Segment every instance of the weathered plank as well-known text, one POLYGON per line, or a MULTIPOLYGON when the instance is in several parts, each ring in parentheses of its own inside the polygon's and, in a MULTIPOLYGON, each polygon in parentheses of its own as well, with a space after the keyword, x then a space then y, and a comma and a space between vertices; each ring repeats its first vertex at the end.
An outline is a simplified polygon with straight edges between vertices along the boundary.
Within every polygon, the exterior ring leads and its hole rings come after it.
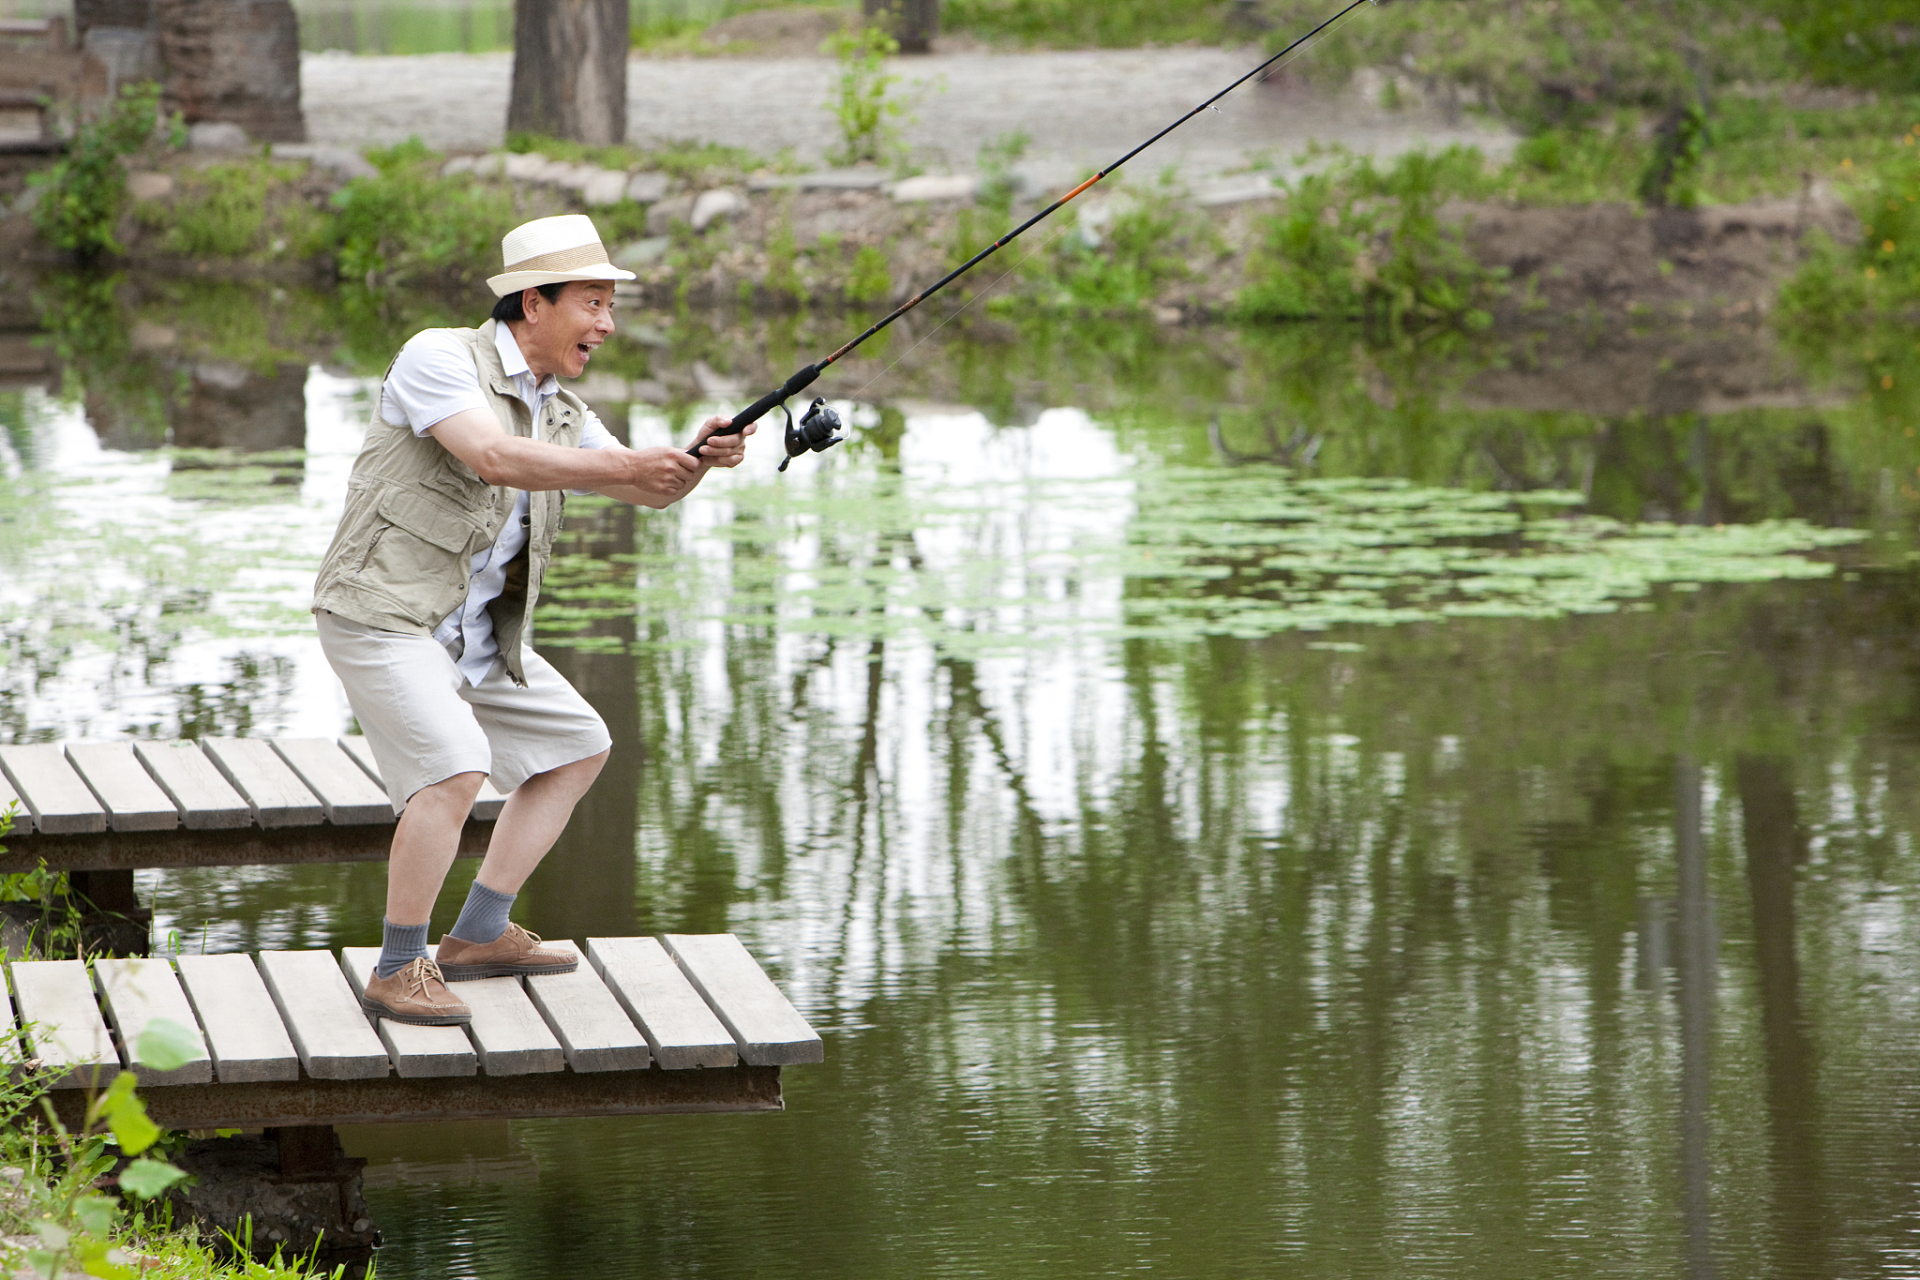
POLYGON ((197 1057, 177 1068, 161 1071, 135 1064, 140 1038, 154 1018, 166 1018, 198 1033, 198 1019, 169 962, 157 958, 100 959, 94 962, 94 973, 106 1014, 119 1037, 123 1064, 135 1070, 141 1086, 204 1084, 213 1080, 212 1062, 203 1040, 197 1057))
POLYGON ((202 739, 201 746, 208 759, 248 802, 254 819, 263 828, 318 824, 322 815, 320 803, 265 740, 239 738, 202 739))
MULTIPOLYGON (((650 1054, 643 1035, 633 1026, 617 1000, 588 964, 582 965, 570 974, 528 977, 527 992, 560 1043, 574 1072, 642 1070, 650 1065, 650 1054)), ((546 941, 545 946, 579 952, 571 941, 546 941)))
POLYGON ((562 1071, 566 1064, 565 1051, 517 978, 503 977, 456 983, 451 988, 453 994, 471 1007, 473 1016, 468 1032, 478 1053, 482 1070, 489 1076, 508 1076, 562 1071))
POLYGON ((0 770, 4 772, 32 818, 34 830, 48 834, 92 833, 106 830, 108 814, 67 761, 60 747, 54 744, 30 744, 0 747, 0 770))
POLYGON ((259 968, 308 1075, 321 1079, 381 1078, 389 1073, 389 1057, 333 955, 327 951, 259 952, 259 968))
MULTIPOLYGON (((502 1078, 475 1077, 416 1080, 387 1079, 348 1081, 303 1080, 271 1084, 190 1086, 142 1091, 150 1114, 157 1124, 171 1129, 193 1129, 452 1121, 474 1119, 775 1112, 783 1109, 779 1068, 738 1067, 719 1071, 633 1071, 581 1075, 565 1072, 502 1078)), ((87 1100, 78 1089, 66 1089, 49 1095, 62 1120, 75 1128, 87 1100)))
POLYGON ((587 945, 587 958, 647 1040, 653 1059, 664 1069, 731 1067, 738 1062, 736 1044, 728 1031, 658 941, 652 938, 591 938, 587 945))
POLYGON ((823 1042, 734 935, 728 934, 665 936, 665 946, 735 1039, 742 1061, 752 1065, 776 1066, 824 1061, 823 1042))
POLYGON ((190 830, 222 830, 246 828, 252 825, 252 811, 243 797, 228 783, 194 741, 134 743, 135 754, 182 815, 183 825, 190 830))
MULTIPOLYGON (((263 830, 250 824, 241 829, 209 831, 136 832, 54 836, 15 833, 0 841, 0 873, 33 870, 42 859, 53 870, 118 870, 157 867, 253 866, 388 860, 394 831, 386 826, 335 827, 330 824, 263 830)), ((487 850, 494 824, 469 820, 463 827, 457 854, 461 857, 481 857, 487 850)))
POLYGON ((221 1084, 298 1080, 301 1063, 275 1004, 250 956, 238 953, 212 955, 181 956, 176 959, 180 979, 207 1042, 221 1084))
POLYGON ((26 1023, 30 1054, 50 1076, 52 1088, 87 1087, 96 1082, 104 1086, 117 1071, 121 1063, 95 999, 93 987, 84 962, 77 960, 17 962, 9 966, 20 1017, 26 1023))
MULTIPOLYGON (((417 1026, 376 1017, 362 1010, 365 1017, 373 1024, 399 1076, 408 1079, 474 1075, 477 1068, 474 1047, 463 1028, 456 1026, 417 1026)), ((341 965, 348 981, 356 991, 362 991, 373 974, 381 951, 378 947, 342 948, 341 965)))
POLYGON ((272 747, 317 799, 328 820, 336 825, 393 824, 396 819, 389 798, 337 744, 324 739, 274 739, 272 747))
POLYGON ((108 825, 116 832, 171 830, 180 824, 180 811, 139 762, 129 742, 108 743, 75 743, 66 745, 67 758, 108 814, 108 825))
MULTIPOLYGON (((340 737, 339 744, 384 791, 385 784, 366 738, 360 734, 340 737)), ((470 813, 470 819, 490 822, 496 820, 505 803, 505 797, 488 780, 482 782, 476 801, 470 813)))

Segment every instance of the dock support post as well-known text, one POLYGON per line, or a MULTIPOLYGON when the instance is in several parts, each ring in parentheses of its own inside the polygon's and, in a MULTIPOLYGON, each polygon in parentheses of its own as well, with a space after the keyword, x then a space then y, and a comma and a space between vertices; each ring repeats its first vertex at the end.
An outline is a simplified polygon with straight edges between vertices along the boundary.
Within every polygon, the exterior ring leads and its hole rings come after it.
POLYGON ((306 1178, 316 1177, 329 1178, 335 1175, 338 1158, 335 1129, 330 1125, 309 1125, 277 1128, 269 1131, 278 1144, 280 1171, 283 1176, 306 1178))
POLYGON ((141 904, 136 894, 133 869, 71 870, 68 875, 70 891, 84 901, 81 925, 90 951, 103 949, 119 955, 137 956, 150 954, 152 911, 141 904))

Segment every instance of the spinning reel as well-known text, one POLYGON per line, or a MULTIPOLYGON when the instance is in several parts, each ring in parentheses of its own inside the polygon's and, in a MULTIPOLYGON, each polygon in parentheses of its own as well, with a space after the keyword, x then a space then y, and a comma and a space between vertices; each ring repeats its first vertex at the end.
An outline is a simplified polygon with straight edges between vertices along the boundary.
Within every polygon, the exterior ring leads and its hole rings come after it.
POLYGON ((779 407, 786 416, 785 447, 787 456, 780 464, 778 470, 784 473, 792 460, 808 452, 822 452, 844 440, 844 425, 837 412, 822 399, 815 399, 797 425, 784 402, 779 407))

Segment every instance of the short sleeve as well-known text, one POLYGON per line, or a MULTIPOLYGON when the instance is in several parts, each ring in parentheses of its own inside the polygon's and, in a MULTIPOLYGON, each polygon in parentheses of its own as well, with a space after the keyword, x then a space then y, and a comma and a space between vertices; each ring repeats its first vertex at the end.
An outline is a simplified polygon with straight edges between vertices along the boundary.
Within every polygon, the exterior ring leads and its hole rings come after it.
POLYGON ((465 410, 489 408, 471 352, 450 330, 429 328, 410 339, 395 360, 383 388, 382 415, 389 424, 410 426, 416 435, 425 436, 433 426, 465 410))

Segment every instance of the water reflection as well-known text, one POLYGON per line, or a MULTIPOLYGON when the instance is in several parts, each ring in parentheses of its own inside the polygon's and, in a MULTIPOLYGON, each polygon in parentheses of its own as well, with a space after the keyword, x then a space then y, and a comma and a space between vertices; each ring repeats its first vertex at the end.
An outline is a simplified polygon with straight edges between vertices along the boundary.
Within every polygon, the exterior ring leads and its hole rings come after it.
MULTIPOLYGON (((1819 383, 1738 408, 1487 404, 1489 355, 1366 348, 1351 332, 1113 333, 1088 346, 1069 333, 928 344, 858 407, 859 441, 775 486, 762 474, 729 478, 670 516, 575 504, 541 642, 613 728, 615 758, 527 896, 527 922, 550 935, 734 929, 829 1037, 828 1063, 789 1073, 785 1116, 526 1124, 389 1142, 370 1194, 389 1242, 382 1274, 1111 1275, 1499 1276, 1911 1274, 1920 961, 1914 626, 1912 443, 1896 403, 1819 383), (1394 603, 1471 564, 1521 577, 1543 556, 1531 530, 1584 503, 1618 520, 1689 520, 1666 537, 1758 538, 1767 518, 1864 532, 1846 545, 1722 546, 1723 577, 1647 575, 1604 611, 1217 631, 1127 622, 1138 600, 1250 600, 1319 572, 1356 600, 1394 603), (1247 462, 1276 440, 1306 477, 1247 462), (1436 514, 1419 539, 1383 503, 1436 514), (1505 495, 1542 488, 1573 495, 1528 506, 1505 495)), ((389 332, 302 334, 284 311, 254 325, 273 350, 248 358, 170 299, 171 342, 143 337, 147 375, 66 362, 77 384, 0 399, 11 484, 0 492, 0 616, 9 630, 0 737, 340 730, 347 712, 317 666, 298 606, 333 520, 389 332), (219 409, 217 369, 245 369, 258 410, 219 409), (172 434, 116 436, 96 396, 172 434), (289 453, 290 366, 300 368, 301 449, 289 453)), ((146 874, 160 932, 189 950, 375 942, 382 872, 359 866, 146 874)), ((691 365, 762 348, 767 336, 661 317, 666 346, 613 352, 625 386, 697 387, 691 365)), ((703 409, 692 390, 664 407, 597 401, 640 442, 669 437, 703 409)), ((1620 555, 1592 555, 1579 574, 1641 572, 1620 555)))

